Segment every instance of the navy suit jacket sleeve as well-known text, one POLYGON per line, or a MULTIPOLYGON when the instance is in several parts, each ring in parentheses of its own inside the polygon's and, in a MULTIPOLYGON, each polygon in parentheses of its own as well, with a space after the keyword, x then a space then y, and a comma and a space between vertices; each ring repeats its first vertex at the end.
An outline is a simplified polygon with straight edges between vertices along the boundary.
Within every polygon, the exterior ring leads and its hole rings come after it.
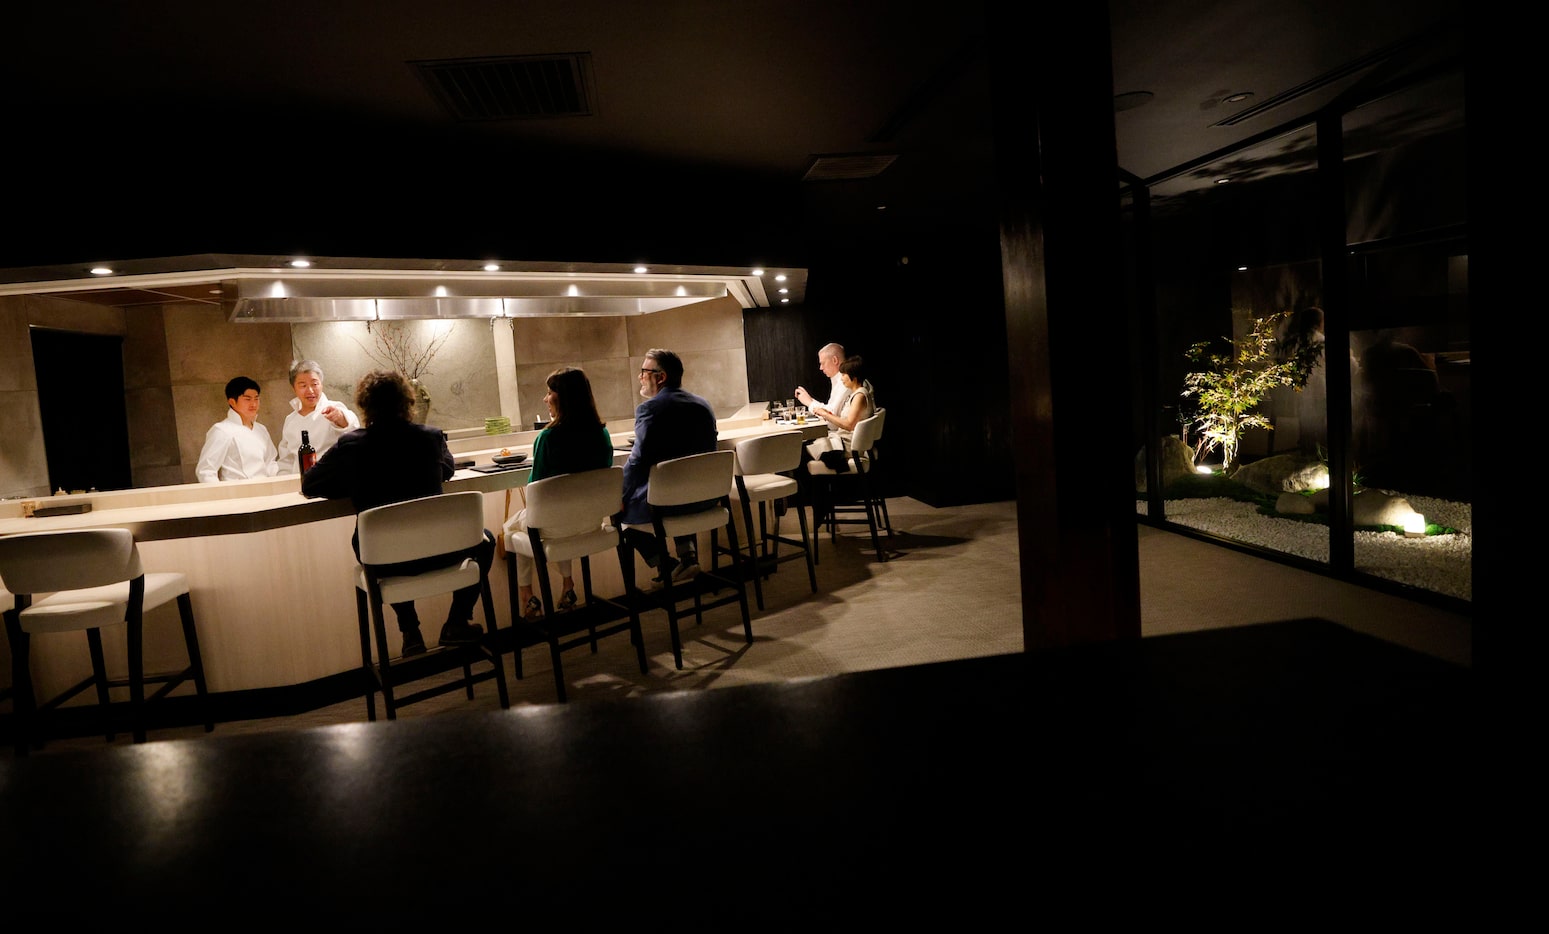
POLYGON ((645 460, 644 455, 649 445, 649 430, 652 417, 650 399, 637 407, 634 429, 634 439, 629 456, 624 464, 622 521, 629 524, 641 524, 649 521, 649 511, 646 497, 650 466, 654 461, 645 460))

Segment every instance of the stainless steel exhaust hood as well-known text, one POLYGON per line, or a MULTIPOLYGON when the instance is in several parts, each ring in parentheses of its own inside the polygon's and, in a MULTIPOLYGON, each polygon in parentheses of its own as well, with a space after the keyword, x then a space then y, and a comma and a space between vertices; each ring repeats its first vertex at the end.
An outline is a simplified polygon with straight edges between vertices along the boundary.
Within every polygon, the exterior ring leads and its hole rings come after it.
POLYGON ((732 295, 744 307, 756 306, 747 284, 737 277, 631 274, 591 275, 513 274, 502 276, 411 278, 272 274, 222 281, 223 304, 229 303, 229 321, 286 322, 528 317, 533 316, 617 316, 645 314, 732 295))

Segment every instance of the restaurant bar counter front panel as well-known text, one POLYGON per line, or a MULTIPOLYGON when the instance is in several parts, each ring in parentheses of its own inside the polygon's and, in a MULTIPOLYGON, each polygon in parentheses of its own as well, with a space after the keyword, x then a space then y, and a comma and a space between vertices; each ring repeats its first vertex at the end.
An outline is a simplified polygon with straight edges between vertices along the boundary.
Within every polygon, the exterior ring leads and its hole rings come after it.
MULTIPOLYGON (((307 499, 300 492, 300 477, 293 475, 266 479, 148 488, 34 500, 38 508, 90 502, 90 512, 26 518, 23 501, 0 501, 0 535, 83 528, 124 527, 135 533, 147 571, 177 571, 188 576, 209 690, 223 692, 299 685, 359 668, 360 656, 353 582, 357 566, 351 544, 356 517, 348 500, 307 499)), ((83 634, 59 633, 35 636, 32 669, 38 697, 52 696, 91 672, 83 634)), ((522 506, 517 490, 528 481, 528 467, 486 473, 462 467, 444 487, 444 492, 483 491, 486 527, 498 534, 506 516, 522 506)), ((148 613, 144 647, 146 672, 172 670, 186 662, 174 603, 148 613)), ((486 468, 502 449, 530 455, 533 431, 497 436, 460 432, 448 442, 459 462, 486 468)), ((761 404, 720 422, 720 445, 727 449, 743 437, 786 428, 746 414, 761 404)), ((489 577, 499 627, 511 626, 505 567, 498 557, 489 577)), ((594 561, 594 583, 600 596, 623 593, 622 578, 614 561, 594 561)), ((123 676, 125 663, 123 626, 103 631, 110 676, 123 676)), ((438 632, 451 598, 447 595, 419 601, 422 625, 438 632)), ((622 424, 610 423, 617 444, 616 463, 623 464, 633 433, 622 424)), ((11 686, 10 648, 1 638, 0 685, 11 686)), ((814 424, 802 429, 808 435, 823 434, 825 427, 814 424)), ((388 618, 390 638, 396 640, 396 629, 388 618)), ((637 573, 649 573, 637 559, 637 573)))

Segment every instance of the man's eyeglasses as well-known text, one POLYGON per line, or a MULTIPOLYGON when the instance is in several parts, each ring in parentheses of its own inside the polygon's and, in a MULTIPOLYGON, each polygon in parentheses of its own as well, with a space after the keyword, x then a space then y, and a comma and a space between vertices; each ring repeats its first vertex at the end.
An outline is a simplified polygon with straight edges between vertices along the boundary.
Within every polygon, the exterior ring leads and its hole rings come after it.
POLYGON ((640 374, 655 373, 660 373, 664 371, 654 368, 643 367, 639 370, 640 374))

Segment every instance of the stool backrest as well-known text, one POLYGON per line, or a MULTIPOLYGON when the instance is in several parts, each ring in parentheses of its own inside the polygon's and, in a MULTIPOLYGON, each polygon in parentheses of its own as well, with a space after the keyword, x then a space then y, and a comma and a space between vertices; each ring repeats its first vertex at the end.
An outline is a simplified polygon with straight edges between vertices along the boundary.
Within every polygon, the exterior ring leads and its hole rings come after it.
POLYGON ((0 580, 13 594, 35 594, 74 590, 115 584, 141 577, 144 572, 133 534, 128 530, 114 528, 32 533, 0 537, 0 580))
POLYGON ((881 436, 884 416, 880 413, 859 421, 853 432, 851 443, 851 451, 858 454, 868 453, 881 436))
POLYGON ((743 475, 783 473, 798 468, 801 462, 802 444, 802 434, 797 431, 788 431, 748 438, 738 442, 735 447, 736 459, 736 474, 743 475))
POLYGON ((526 507, 524 520, 526 531, 513 532, 514 546, 525 554, 532 554, 530 535, 535 533, 542 538, 546 560, 563 560, 596 553, 618 545, 618 530, 609 522, 622 508, 623 467, 614 467, 554 476, 530 483, 525 487, 526 507))
POLYGON ((654 506, 680 506, 728 497, 731 488, 736 454, 730 450, 718 450, 710 452, 663 461, 651 467, 647 491, 647 502, 654 506))
POLYGON ((361 512, 357 518, 358 547, 361 564, 374 565, 391 564, 456 552, 479 545, 484 532, 484 498, 482 493, 469 491, 435 495, 372 508, 361 512))

